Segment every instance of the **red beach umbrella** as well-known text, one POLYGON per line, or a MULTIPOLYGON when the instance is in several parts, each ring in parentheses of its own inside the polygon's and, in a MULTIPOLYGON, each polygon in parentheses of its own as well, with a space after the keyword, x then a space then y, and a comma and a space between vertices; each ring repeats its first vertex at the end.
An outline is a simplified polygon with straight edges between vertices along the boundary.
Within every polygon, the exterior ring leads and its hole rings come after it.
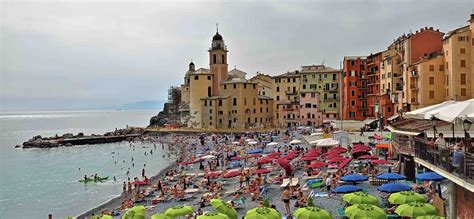
POLYGON ((352 151, 360 151, 358 150, 363 151, 370 151, 371 149, 371 147, 364 145, 357 145, 353 147, 352 151))
POLYGON ((251 158, 261 157, 263 155, 259 154, 251 154, 246 157, 251 158))
POLYGON ((232 157, 231 160, 239 160, 244 159, 244 157, 238 156, 234 156, 236 157, 232 157))
POLYGON ((298 160, 303 161, 307 161, 316 160, 317 158, 318 157, 310 156, 304 156, 306 157, 302 157, 298 160))
POLYGON ((221 175, 221 171, 217 171, 213 172, 209 172, 204 176, 207 178, 212 178, 217 177, 221 175))
POLYGON ((328 165, 328 164, 323 162, 317 161, 312 163, 309 165, 305 167, 308 168, 314 168, 312 169, 317 168, 323 167, 328 165))
POLYGON ((346 160, 344 159, 346 158, 340 157, 335 157, 337 158, 333 158, 328 161, 330 163, 340 163, 346 160))
POLYGON ((285 169, 286 174, 287 176, 291 176, 292 174, 292 169, 290 164, 288 160, 282 158, 278 158, 280 159, 277 159, 278 164, 284 169, 285 169))
POLYGON ((378 159, 380 160, 371 160, 370 162, 374 164, 381 165, 387 164, 391 164, 392 163, 386 160, 378 159))
POLYGON ((258 164, 262 164, 271 163, 272 161, 272 159, 264 158, 261 159, 257 161, 258 164))
POLYGON ((130 183, 133 185, 144 185, 149 184, 147 182, 143 181, 135 181, 130 183))
POLYGON ((229 172, 223 175, 224 178, 230 178, 235 177, 239 175, 240 175, 240 171, 231 171, 233 172, 229 172))
POLYGON ((339 158, 343 158, 343 156, 339 154, 332 154, 325 157, 327 159, 339 158))
POLYGON ((345 148, 340 146, 336 147, 334 147, 329 150, 330 151, 335 151, 343 153, 349 151, 345 148))
POLYGON ((365 155, 358 157, 358 159, 378 159, 378 157, 371 155, 365 155))
POLYGON ((260 169, 255 170, 255 172, 253 173, 258 174, 265 174, 271 172, 271 170, 267 168, 264 168, 260 169))

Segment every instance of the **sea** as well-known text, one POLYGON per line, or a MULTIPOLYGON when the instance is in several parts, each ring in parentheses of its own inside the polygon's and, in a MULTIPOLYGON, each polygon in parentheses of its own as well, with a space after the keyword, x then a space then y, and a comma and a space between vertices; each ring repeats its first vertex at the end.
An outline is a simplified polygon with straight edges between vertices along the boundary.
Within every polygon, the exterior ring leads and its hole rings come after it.
POLYGON ((164 158, 161 144, 145 143, 136 142, 131 145, 127 142, 42 149, 17 149, 13 147, 37 135, 46 136, 60 135, 68 133, 100 134, 129 126, 146 127, 150 119, 158 111, 126 110, 115 111, 76 111, 20 112, 0 112, 0 219, 15 218, 47 218, 49 213, 55 218, 63 218, 67 216, 76 216, 89 210, 119 195, 122 191, 122 183, 128 180, 126 173, 130 168, 131 181, 136 176, 141 176, 141 171, 145 167, 145 174, 150 177, 157 174, 172 162, 169 158, 164 158), (77 181, 88 175, 97 174, 101 176, 109 176, 109 180, 103 183, 92 183, 84 184, 77 181), (154 154, 149 154, 152 149, 154 154), (118 181, 113 181, 114 176, 118 181))

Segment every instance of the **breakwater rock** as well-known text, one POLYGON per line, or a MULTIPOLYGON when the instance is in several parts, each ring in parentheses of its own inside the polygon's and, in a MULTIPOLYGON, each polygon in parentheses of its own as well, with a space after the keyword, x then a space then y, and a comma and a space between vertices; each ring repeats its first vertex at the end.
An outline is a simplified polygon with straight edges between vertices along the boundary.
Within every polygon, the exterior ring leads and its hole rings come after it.
POLYGON ((146 129, 140 128, 128 128, 126 129, 118 129, 112 132, 108 132, 104 134, 100 135, 93 134, 91 135, 84 135, 83 133, 79 133, 75 135, 71 133, 67 133, 60 136, 58 135, 51 137, 43 137, 39 135, 33 137, 21 145, 14 146, 17 148, 50 148, 64 146, 82 145, 89 144, 97 144, 118 142, 126 140, 132 140, 141 136, 142 136, 146 129))

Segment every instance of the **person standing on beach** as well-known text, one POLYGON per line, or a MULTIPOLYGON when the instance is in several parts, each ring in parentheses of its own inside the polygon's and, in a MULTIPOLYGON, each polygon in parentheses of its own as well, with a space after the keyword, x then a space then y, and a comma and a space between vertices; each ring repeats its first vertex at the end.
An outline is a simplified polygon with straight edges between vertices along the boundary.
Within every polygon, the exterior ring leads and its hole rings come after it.
POLYGON ((143 168, 142 171, 142 177, 145 177, 145 168, 143 168))
POLYGON ((329 174, 326 179, 325 182, 326 187, 327 191, 329 194, 330 196, 330 192, 333 179, 332 178, 330 174, 329 174))
POLYGON ((289 186, 287 186, 285 190, 283 192, 281 196, 282 201, 284 202, 286 213, 287 216, 289 216, 291 212, 290 211, 290 196, 291 194, 289 186))
POLYGON ((125 193, 127 189, 127 186, 125 180, 123 183, 123 193, 125 193))

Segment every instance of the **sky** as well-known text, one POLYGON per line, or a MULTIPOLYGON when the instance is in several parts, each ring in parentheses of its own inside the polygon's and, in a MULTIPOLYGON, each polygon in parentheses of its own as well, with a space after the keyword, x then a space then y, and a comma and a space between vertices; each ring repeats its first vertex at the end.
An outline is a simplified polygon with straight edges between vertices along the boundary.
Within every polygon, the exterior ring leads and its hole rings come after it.
POLYGON ((474 0, 391 0, 263 1, 113 1, 64 0, 43 1, 0 0, 0 110, 48 110, 93 109, 146 100, 166 101, 168 86, 181 84, 191 59, 198 67, 209 67, 207 50, 216 31, 216 22, 229 50, 228 60, 229 70, 236 67, 252 76, 259 72, 274 75, 297 69, 304 65, 321 63, 338 69, 344 56, 353 55, 366 55, 384 50, 395 39, 402 34, 431 26, 444 32, 466 25, 474 6, 474 0))

